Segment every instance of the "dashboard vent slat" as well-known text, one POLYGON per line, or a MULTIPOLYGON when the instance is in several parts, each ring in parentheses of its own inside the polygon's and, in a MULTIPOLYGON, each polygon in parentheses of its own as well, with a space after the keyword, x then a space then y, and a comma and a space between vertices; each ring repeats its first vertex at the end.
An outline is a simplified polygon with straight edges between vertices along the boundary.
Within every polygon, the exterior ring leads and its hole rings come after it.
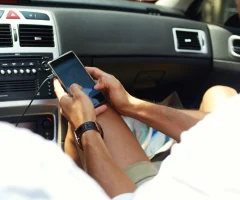
POLYGON ((19 81, 0 81, 0 94, 3 93, 23 91, 36 91, 38 87, 38 85, 36 80, 30 80, 26 81, 22 80, 17 80, 19 81))
POLYGON ((19 28, 20 46, 23 47, 53 47, 55 46, 54 41, 53 27, 52 26, 42 25, 25 25, 21 24, 20 26, 19 24, 19 28))
POLYGON ((9 24, 0 24, 0 47, 13 47, 13 42, 12 38, 11 25, 9 24))

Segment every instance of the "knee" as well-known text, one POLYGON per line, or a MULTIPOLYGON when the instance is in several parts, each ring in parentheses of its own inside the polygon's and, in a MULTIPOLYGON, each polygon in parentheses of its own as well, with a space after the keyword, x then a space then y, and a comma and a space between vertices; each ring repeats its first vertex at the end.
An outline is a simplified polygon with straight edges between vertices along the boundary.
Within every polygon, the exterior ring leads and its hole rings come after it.
POLYGON ((210 88, 206 91, 203 97, 202 102, 200 108, 201 111, 207 112, 211 112, 225 102, 225 101, 233 96, 237 95, 237 91, 234 89, 230 87, 217 85, 210 88))
POLYGON ((216 98, 220 98, 225 99, 231 98, 233 96, 237 95, 237 91, 234 89, 230 87, 226 86, 217 85, 215 86, 214 86, 208 89, 205 93, 203 97, 203 101, 206 100, 206 101, 210 101, 216 98))

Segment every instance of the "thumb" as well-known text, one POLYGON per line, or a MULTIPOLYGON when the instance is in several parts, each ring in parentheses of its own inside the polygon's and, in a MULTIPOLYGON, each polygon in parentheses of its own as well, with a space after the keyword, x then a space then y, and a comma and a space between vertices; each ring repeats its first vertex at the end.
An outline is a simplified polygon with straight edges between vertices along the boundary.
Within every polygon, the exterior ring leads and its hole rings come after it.
POLYGON ((107 110, 107 105, 101 105, 101 106, 96 108, 95 111, 95 112, 97 116, 103 113, 107 110))
POLYGON ((103 89, 108 88, 107 79, 103 77, 102 78, 98 80, 98 82, 94 87, 94 89, 98 90, 102 90, 103 89))

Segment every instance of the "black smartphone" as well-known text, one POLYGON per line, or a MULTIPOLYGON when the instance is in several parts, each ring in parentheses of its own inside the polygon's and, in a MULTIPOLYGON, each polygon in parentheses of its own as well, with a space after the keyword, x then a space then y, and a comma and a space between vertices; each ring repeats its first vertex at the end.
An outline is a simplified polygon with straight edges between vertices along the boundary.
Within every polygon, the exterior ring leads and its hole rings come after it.
POLYGON ((84 66, 74 52, 71 51, 64 54, 55 60, 51 61, 48 63, 51 69, 53 74, 58 78, 65 91, 71 95, 69 87, 74 83, 78 84, 78 85, 82 86, 82 88, 83 92, 89 96, 95 108, 98 107, 103 104, 106 100, 106 99, 102 93, 103 92, 94 89, 95 83, 91 76, 89 75, 84 66))

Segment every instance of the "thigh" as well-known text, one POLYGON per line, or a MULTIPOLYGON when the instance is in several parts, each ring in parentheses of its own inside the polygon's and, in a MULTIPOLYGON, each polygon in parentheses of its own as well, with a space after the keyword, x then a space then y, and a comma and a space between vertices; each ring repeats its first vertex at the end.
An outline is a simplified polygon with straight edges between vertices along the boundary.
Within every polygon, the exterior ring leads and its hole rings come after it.
POLYGON ((111 154, 113 159, 123 170, 132 165, 139 162, 145 161, 150 162, 146 154, 145 153, 137 140, 120 115, 110 106, 108 106, 108 110, 102 114, 97 117, 97 121, 101 126, 104 132, 104 141, 108 149, 111 154))

